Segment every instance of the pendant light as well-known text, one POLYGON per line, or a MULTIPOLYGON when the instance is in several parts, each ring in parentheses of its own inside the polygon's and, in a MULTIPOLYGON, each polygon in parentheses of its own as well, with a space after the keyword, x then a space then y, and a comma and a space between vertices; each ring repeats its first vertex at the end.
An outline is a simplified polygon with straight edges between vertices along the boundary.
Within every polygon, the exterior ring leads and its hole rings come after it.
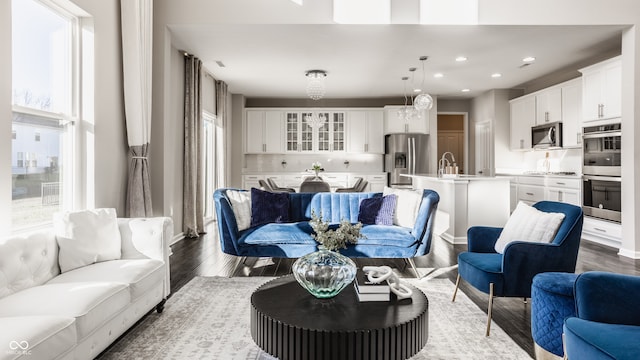
POLYGON ((422 62, 422 81, 420 89, 420 94, 415 97, 414 104, 415 109, 419 111, 430 110, 433 106, 433 98, 428 94, 424 91, 424 87, 425 73, 424 62, 429 58, 426 56, 422 56, 418 59, 422 62))

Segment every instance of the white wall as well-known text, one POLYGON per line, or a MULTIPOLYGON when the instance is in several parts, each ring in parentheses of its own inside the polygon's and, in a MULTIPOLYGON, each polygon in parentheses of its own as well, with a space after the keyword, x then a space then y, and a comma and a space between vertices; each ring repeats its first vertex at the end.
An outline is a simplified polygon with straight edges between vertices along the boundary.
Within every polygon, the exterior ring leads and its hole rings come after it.
MULTIPOLYGON (((113 0, 104 1, 82 0, 73 0, 77 5, 92 16, 94 25, 95 63, 94 112, 95 156, 93 160, 95 169, 94 177, 95 199, 95 207, 114 207, 120 215, 124 216, 125 212, 126 187, 127 181, 127 156, 128 148, 126 140, 126 131, 124 111, 122 71, 122 61, 119 1, 113 0)), ((92 203, 90 198, 87 203, 92 203)))

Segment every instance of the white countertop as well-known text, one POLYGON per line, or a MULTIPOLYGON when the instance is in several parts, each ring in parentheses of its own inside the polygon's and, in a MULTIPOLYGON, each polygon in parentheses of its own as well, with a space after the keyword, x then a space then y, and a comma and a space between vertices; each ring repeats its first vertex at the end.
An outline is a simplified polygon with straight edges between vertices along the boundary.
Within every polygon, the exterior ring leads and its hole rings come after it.
POLYGON ((429 180, 438 181, 447 181, 451 182, 466 181, 500 181, 509 180, 505 177, 492 177, 473 175, 467 175, 463 174, 457 175, 455 177, 448 175, 442 176, 444 177, 439 177, 435 174, 401 174, 401 176, 409 177, 413 178, 429 180))
POLYGON ((538 177, 559 178, 581 179, 582 178, 582 174, 576 174, 570 175, 564 174, 546 173, 548 174, 540 173, 496 173, 496 176, 508 176, 512 177, 517 176, 538 177))

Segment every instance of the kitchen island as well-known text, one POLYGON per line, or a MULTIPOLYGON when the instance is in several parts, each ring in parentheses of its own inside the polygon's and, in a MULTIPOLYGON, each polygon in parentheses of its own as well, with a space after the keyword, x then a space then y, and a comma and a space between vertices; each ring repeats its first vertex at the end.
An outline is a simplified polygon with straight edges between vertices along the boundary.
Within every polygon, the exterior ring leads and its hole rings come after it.
POLYGON ((417 189, 426 189, 435 190, 440 196, 434 232, 445 240, 453 244, 466 244, 467 228, 477 225, 503 227, 510 214, 510 177, 490 177, 470 175, 461 175, 445 177, 441 177, 431 174, 416 174, 414 175, 402 175, 413 178, 413 187, 417 189))

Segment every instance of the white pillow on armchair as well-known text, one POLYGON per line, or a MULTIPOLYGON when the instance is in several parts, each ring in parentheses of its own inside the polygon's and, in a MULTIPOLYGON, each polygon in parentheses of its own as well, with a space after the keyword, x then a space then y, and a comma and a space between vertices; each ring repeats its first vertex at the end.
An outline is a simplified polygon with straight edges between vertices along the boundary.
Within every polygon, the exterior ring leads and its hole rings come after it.
POLYGON ((54 214, 54 227, 59 248, 59 262, 60 268, 63 273, 80 267, 103 261, 121 259, 121 237, 117 222, 116 209, 98 209, 58 213, 54 214))
POLYGON ((508 220, 494 246, 495 251, 501 254, 510 242, 515 241, 535 242, 544 243, 551 243, 555 237, 557 231, 565 217, 564 213, 551 213, 538 210, 520 201, 508 220))

